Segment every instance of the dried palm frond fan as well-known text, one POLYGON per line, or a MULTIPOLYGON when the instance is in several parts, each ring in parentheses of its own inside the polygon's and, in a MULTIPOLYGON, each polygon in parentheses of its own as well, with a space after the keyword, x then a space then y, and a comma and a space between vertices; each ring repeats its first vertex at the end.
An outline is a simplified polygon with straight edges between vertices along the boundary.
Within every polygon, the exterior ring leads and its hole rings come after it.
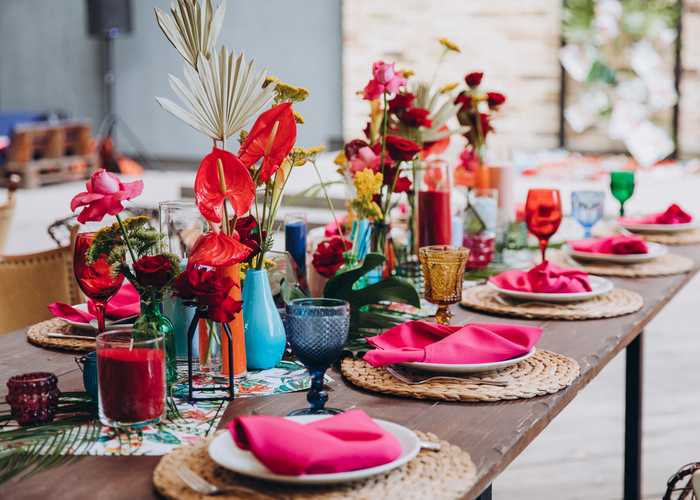
POLYGON ((185 82, 169 74, 170 86, 186 106, 181 106, 166 98, 158 97, 157 101, 166 110, 195 129, 205 134, 215 142, 224 143, 227 138, 243 129, 246 124, 273 96, 273 86, 264 86, 266 71, 256 71, 254 59, 247 61, 243 52, 237 55, 223 46, 217 52, 213 49, 222 26, 225 9, 225 0, 214 10, 211 0, 205 0, 201 5, 199 0, 178 0, 172 4, 169 15, 155 8, 157 21, 164 34, 186 61, 184 69, 185 82))
POLYGON ((688 464, 680 468, 667 482, 667 488, 662 500, 695 500, 700 498, 700 462, 688 464))

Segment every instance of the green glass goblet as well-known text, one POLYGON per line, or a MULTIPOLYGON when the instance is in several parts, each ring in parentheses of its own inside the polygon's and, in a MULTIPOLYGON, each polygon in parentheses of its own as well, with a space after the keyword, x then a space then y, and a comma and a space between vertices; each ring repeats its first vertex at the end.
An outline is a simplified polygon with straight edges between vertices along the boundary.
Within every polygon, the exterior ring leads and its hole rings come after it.
POLYGON ((613 195, 620 203, 620 208, 619 215, 624 217, 624 203, 631 198, 634 192, 635 184, 635 176, 633 171, 615 171, 610 174, 610 187, 613 195))

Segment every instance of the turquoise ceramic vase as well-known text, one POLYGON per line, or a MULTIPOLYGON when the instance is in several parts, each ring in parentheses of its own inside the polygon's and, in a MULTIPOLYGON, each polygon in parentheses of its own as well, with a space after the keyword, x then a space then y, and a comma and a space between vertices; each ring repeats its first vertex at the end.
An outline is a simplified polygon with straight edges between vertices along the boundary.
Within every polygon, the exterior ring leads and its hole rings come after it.
POLYGON ((281 360, 286 346, 286 337, 283 323, 274 301, 271 290, 267 270, 261 270, 249 269, 246 273, 242 291, 243 305, 243 317, 245 334, 247 365, 249 370, 267 369, 275 367, 281 360))

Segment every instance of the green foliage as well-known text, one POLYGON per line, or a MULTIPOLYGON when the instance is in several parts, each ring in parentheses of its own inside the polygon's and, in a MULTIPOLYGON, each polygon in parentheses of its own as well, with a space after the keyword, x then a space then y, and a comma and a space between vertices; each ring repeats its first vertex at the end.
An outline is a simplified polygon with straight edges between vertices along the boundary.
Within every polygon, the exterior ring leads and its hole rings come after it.
MULTIPOLYGON (((120 264, 127 254, 127 247, 123 237, 119 222, 115 223, 100 230, 97 234, 88 254, 88 262, 94 262, 102 255, 106 255, 109 263, 113 265, 120 264)), ((159 245, 162 239, 162 235, 150 225, 149 217, 144 216, 126 218, 122 222, 137 258, 146 255, 159 245)))

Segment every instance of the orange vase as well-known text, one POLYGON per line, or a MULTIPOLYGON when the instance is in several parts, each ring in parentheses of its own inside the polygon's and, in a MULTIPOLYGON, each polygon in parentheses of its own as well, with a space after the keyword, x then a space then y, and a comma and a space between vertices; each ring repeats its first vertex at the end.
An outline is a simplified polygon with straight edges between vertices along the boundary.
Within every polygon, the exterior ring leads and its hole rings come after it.
MULTIPOLYGON (((233 346, 232 344, 234 375, 236 377, 244 376, 247 372, 247 366, 243 314, 241 310, 236 316, 233 321, 228 324, 231 331, 233 346)), ((230 297, 236 301, 240 301, 242 296, 240 274, 240 265, 236 264, 222 269, 225 275, 231 278, 234 282, 234 286, 231 290, 230 297)), ((222 335, 221 339, 222 359, 222 372, 227 375, 229 366, 228 349, 228 338, 221 328, 222 335)))

